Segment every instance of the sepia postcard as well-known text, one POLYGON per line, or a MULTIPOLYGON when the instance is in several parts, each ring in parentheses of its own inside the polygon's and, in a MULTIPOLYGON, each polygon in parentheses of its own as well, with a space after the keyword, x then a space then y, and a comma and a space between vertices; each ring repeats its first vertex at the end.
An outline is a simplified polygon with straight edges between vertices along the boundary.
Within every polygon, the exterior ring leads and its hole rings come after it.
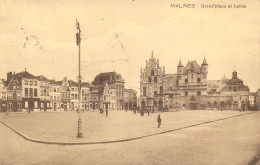
POLYGON ((260 165, 260 0, 254 0, 86 0, 0 0, 0 165, 56 165, 60 164, 73 165, 241 165, 260 165))

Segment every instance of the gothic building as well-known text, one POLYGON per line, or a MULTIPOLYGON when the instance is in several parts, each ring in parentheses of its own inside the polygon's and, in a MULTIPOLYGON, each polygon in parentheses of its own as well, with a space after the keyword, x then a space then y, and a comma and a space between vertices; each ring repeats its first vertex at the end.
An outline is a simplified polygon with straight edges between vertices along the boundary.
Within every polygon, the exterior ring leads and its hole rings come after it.
POLYGON ((146 66, 143 70, 141 67, 140 82, 140 104, 142 109, 148 109, 152 106, 154 108, 159 110, 166 109, 239 109, 247 109, 248 103, 249 88, 237 77, 237 72, 234 71, 232 75, 232 79, 229 79, 224 76, 221 80, 207 80, 208 70, 208 64, 205 57, 203 61, 200 65, 195 61, 189 61, 184 67, 180 59, 177 69, 177 73, 171 74, 165 74, 165 69, 159 66, 159 60, 154 57, 152 52, 152 57, 146 62, 146 66))
POLYGON ((147 61, 146 60, 146 64, 145 68, 141 68, 140 81, 140 92, 141 108, 154 107, 163 107, 163 98, 161 94, 164 92, 164 83, 166 78, 165 71, 165 67, 160 67, 159 60, 159 59, 154 58, 153 51, 152 54, 151 58, 147 61))

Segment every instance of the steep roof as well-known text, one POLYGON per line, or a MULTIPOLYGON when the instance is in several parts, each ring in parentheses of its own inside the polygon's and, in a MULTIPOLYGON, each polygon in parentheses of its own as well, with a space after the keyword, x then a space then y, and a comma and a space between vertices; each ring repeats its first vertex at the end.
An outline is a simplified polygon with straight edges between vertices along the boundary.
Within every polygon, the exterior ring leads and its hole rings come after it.
POLYGON ((177 86, 178 78, 178 74, 176 73, 174 74, 165 74, 165 85, 166 89, 170 88, 171 87, 176 87, 177 86))
POLYGON ((119 81, 124 82, 124 81, 121 75, 115 72, 104 72, 106 73, 101 73, 95 77, 94 82, 93 80, 93 84, 103 84, 107 82, 108 83, 112 83, 116 81, 119 81))
POLYGON ((183 68, 183 72, 184 74, 188 74, 188 73, 190 69, 194 69, 194 73, 200 73, 201 71, 201 66, 195 61, 189 61, 187 65, 183 68))
POLYGON ((22 71, 24 72, 20 72, 13 75, 17 76, 18 79, 23 78, 36 78, 36 76, 35 76, 30 73, 26 71, 22 71))

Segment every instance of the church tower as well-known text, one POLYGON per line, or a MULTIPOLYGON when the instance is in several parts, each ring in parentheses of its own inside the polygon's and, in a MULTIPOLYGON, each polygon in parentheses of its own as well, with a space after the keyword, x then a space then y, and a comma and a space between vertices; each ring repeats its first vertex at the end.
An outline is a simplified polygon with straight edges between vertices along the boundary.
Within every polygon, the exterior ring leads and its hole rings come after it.
POLYGON ((180 74, 178 75, 183 74, 183 67, 185 66, 182 65, 181 58, 177 67, 177 73, 180 74))
POLYGON ((205 79, 207 77, 208 71, 208 62, 207 64, 205 56, 202 64, 201 63, 202 69, 202 74, 203 72, 205 79))

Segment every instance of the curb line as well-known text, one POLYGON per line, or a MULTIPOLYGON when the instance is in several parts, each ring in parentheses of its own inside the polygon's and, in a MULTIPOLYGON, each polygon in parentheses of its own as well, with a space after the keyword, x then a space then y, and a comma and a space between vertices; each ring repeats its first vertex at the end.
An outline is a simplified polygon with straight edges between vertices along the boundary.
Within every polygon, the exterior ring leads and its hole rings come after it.
POLYGON ((17 130, 11 126, 4 122, 0 120, 1 123, 8 127, 16 133, 25 139, 32 142, 39 143, 47 144, 62 145, 85 145, 98 144, 115 143, 130 141, 144 138, 157 135, 163 134, 180 130, 188 128, 197 126, 202 125, 219 121, 228 119, 237 117, 254 113, 255 112, 248 112, 250 113, 241 114, 229 117, 213 120, 196 124, 191 125, 178 128, 165 131, 160 132, 136 137, 132 138, 123 139, 119 140, 104 141, 84 142, 63 142, 47 141, 39 140, 31 138, 17 130))

